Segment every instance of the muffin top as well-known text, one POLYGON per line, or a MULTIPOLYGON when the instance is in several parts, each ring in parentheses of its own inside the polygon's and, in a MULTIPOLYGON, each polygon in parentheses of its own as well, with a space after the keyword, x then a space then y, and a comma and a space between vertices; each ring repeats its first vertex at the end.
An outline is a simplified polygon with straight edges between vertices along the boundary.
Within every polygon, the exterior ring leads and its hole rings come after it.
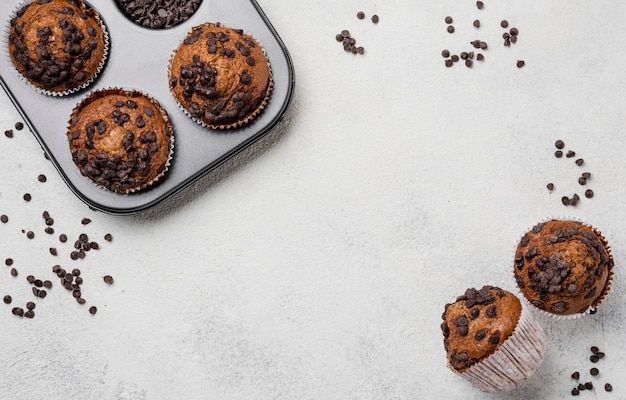
POLYGON ((560 220, 552 220, 537 225, 522 237, 517 247, 514 263, 514 271, 517 284, 524 295, 535 307, 553 314, 567 315, 585 312, 588 308, 597 306, 608 290, 612 268, 614 263, 607 243, 602 235, 593 228, 576 221, 560 220))
POLYGON ((101 68, 106 52, 105 34, 94 9, 86 7, 82 0, 34 0, 18 10, 15 17, 11 19, 8 45, 11 59, 17 70, 30 82, 37 87, 53 93, 63 93, 82 86, 95 77, 101 68))
POLYGON ((74 110, 70 120, 67 134, 72 158, 83 176, 87 176, 99 185, 116 192, 125 193, 145 188, 161 177, 166 169, 170 159, 173 137, 173 127, 165 110, 153 99, 141 93, 119 89, 106 89, 94 92, 79 104, 74 110))
POLYGON ((249 121, 264 105, 271 89, 272 80, 268 61, 259 43, 251 36, 238 29, 225 28, 218 23, 207 23, 194 27, 179 46, 171 61, 169 75, 170 88, 176 99, 187 111, 190 115, 208 126, 215 128, 227 128, 241 125, 249 121))
POLYGON ((462 372, 491 354, 513 333, 521 315, 521 304, 518 298, 510 292, 491 286, 484 286, 480 289, 470 288, 452 304, 446 304, 441 327, 444 338, 444 347, 447 353, 448 364, 451 369, 462 372))

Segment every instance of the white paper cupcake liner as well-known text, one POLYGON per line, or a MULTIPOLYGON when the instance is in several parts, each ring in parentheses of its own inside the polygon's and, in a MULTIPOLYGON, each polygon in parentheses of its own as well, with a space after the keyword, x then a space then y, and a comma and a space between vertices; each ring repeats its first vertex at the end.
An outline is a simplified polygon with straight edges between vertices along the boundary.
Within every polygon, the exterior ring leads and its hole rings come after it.
POLYGON ((521 385, 537 371, 545 356, 547 342, 544 330, 535 318, 529 308, 522 302, 522 308, 520 318, 512 334, 490 355, 465 371, 457 373, 480 390, 492 393, 500 393, 509 391, 521 385))
MULTIPOLYGON (((192 120, 204 128, 209 128, 215 130, 227 130, 243 126, 249 123, 263 111, 270 100, 274 84, 272 70, 267 53, 261 42, 254 36, 253 36, 263 51, 269 70, 269 79, 265 97, 255 110, 247 115, 243 120, 238 121, 228 124, 218 124, 220 125, 207 124, 199 118, 193 116, 187 109, 178 99, 173 92, 170 85, 170 92, 181 111, 192 120)), ((168 64, 168 76, 171 76, 173 59, 178 49, 178 46, 171 54, 168 64)), ((206 23, 197 26, 212 24, 219 27, 234 29, 239 29, 219 22, 213 23, 204 22, 206 23)), ((186 35, 190 33, 189 31, 186 35)))
POLYGON ((62 92, 47 90, 34 84, 14 66, 10 53, 8 44, 11 27, 10 26, 10 21, 17 16, 17 12, 23 7, 35 1, 36 0, 27 0, 20 3, 14 10, 9 17, 9 19, 6 23, 4 31, 4 44, 5 58, 15 73, 21 81, 38 93, 49 96, 58 97, 62 97, 84 90, 99 77, 107 64, 110 47, 110 39, 107 27, 99 12, 87 1, 82 1, 86 7, 96 10, 95 16, 102 29, 104 46, 103 55, 99 63, 96 71, 89 79, 79 86, 62 92))
MULTIPOLYGON (((580 318, 587 315, 591 315, 595 314, 598 307, 609 293, 613 277, 613 271, 609 270, 609 276, 605 285, 603 294, 599 297, 595 306, 589 307, 583 312, 571 314, 556 314, 542 309, 534 305, 531 301, 527 299, 524 293, 515 280, 515 250, 514 252, 509 265, 513 266, 513 278, 518 295, 526 305, 543 316, 558 320, 571 320, 580 318)), ((522 236, 531 231, 534 226, 553 220, 570 221, 577 222, 590 229, 592 229, 605 246, 610 257, 612 258, 610 246, 600 231, 591 225, 584 222, 579 218, 568 216, 557 216, 543 219, 536 223, 525 231, 523 235, 518 238, 514 245, 514 249, 516 249, 522 236)))
POLYGON ((109 87, 111 88, 99 89, 91 92, 84 97, 73 109, 68 124, 68 132, 70 131, 71 119, 73 115, 77 112, 91 99, 95 96, 103 96, 109 93, 114 93, 125 92, 133 96, 142 96, 149 100, 159 112, 166 123, 166 130, 170 131, 170 145, 168 157, 165 162, 163 170, 151 180, 139 186, 122 191, 116 191, 101 185, 85 176, 89 180, 98 188, 122 195, 128 195, 148 189, 166 176, 173 159, 175 143, 175 134, 172 122, 167 111, 158 100, 141 90, 115 87, 109 87))

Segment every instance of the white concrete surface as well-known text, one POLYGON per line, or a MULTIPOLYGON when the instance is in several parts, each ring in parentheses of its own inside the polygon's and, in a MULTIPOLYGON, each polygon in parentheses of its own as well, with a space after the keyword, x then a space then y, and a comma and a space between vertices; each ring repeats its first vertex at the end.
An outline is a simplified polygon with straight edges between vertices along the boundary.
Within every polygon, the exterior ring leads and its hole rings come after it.
MULTIPOLYGON (((567 399, 575 384, 569 376, 576 369, 597 386, 593 393, 583 392, 579 398, 626 399, 622 359, 625 349, 623 264, 626 255, 625 116, 623 95, 626 91, 624 43, 626 4, 613 1, 489 1, 479 12, 472 1, 307 1, 261 0, 261 5, 290 50, 296 69, 296 95, 287 118, 267 140, 166 204, 138 216, 117 217, 91 211, 71 193, 28 131, 15 132, 13 140, 0 135, 0 212, 11 219, 0 227, 0 257, 12 257, 21 276, 14 278, 3 264, 0 276, 0 295, 12 294, 13 306, 0 303, 0 399, 327 399, 567 399), (602 229, 612 246, 617 268, 612 291, 596 315, 570 322, 539 318, 549 337, 549 353, 537 374, 521 388, 500 396, 482 394, 447 369, 439 326, 444 304, 468 288, 490 283, 513 291, 512 258, 518 236, 537 222, 552 216, 572 216, 602 229), (11 307, 33 299, 26 275, 53 279, 52 264, 83 270, 85 306, 78 305, 56 280, 46 299, 37 301, 34 320, 13 317, 11 307), (444 68, 441 50, 462 51, 475 36, 489 42, 486 60, 473 68, 444 68), (560 196, 584 191, 575 181, 584 169, 594 174, 588 185, 597 195, 574 208, 561 205, 560 196), (68 257, 73 241, 83 231, 102 246, 77 262, 68 257), (347 28, 366 50, 365 56, 346 55, 334 35, 347 28), (586 161, 583 168, 553 156, 555 139, 562 139, 586 161), (499 21, 504 18, 520 29, 520 41, 511 49, 501 46, 499 21), (588 348, 595 344, 607 353, 597 378, 589 379, 588 348), (56 232, 71 236, 65 245, 43 232, 43 210, 53 215, 56 232), (381 16, 378 25, 355 18, 358 10, 381 16), (444 16, 454 16, 457 33, 447 34, 444 16), (112 287, 101 282, 105 273, 116 278, 112 287), (481 19, 480 35, 475 35, 471 21, 481 19), (36 237, 29 241, 20 230, 35 230, 36 237), (601 389, 605 381, 614 385, 612 394, 601 389), (115 238, 110 244, 101 238, 110 231, 115 238), (99 307, 95 317, 87 312, 90 304, 99 307), (59 248, 57 258, 47 253, 50 246, 59 248), (527 61, 523 69, 514 67, 518 58, 527 61), (28 191, 34 198, 26 204, 21 196, 28 191), (557 186, 552 194, 544 186, 550 181, 557 186), (49 178, 44 184, 36 180, 41 172, 49 178), (93 219, 83 227, 82 217, 93 219)), ((2 92, 0 99, 0 132, 13 127, 19 116, 2 92)))

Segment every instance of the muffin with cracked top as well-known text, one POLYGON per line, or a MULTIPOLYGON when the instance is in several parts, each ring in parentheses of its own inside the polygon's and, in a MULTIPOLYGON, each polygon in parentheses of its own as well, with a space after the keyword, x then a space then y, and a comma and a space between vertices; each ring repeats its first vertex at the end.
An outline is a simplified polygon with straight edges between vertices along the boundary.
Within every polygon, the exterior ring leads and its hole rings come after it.
POLYGON ((110 88, 93 92, 77 105, 70 118, 67 134, 72 159, 81 173, 98 185, 112 191, 120 193, 129 193, 148 188, 164 176, 172 159, 174 138, 173 127, 167 113, 156 100, 141 92, 114 88, 110 88))
POLYGON ((65 95, 76 91, 85 87, 97 77, 104 67, 108 53, 108 35, 101 19, 97 12, 81 0, 34 0, 21 7, 10 21, 10 27, 8 39, 8 49, 12 63, 25 80, 44 94, 53 95, 65 95))
POLYGON ((610 290, 614 263, 610 248, 602 234, 596 229, 580 222, 568 220, 550 220, 536 225, 522 237, 516 249, 514 263, 514 274, 518 287, 528 302, 538 309, 546 312, 550 315, 571 318, 593 312, 610 290))
POLYGON ((441 328, 444 338, 444 347, 447 355, 448 367, 475 386, 484 391, 497 393, 511 390, 519 386, 536 372, 544 357, 546 341, 544 331, 529 311, 516 296, 509 292, 493 286, 484 286, 480 289, 470 288, 453 303, 446 304, 442 319, 441 328))
POLYGON ((218 23, 207 22, 192 29, 173 54, 169 67, 169 84, 171 92, 184 111, 197 122, 205 126, 221 129, 241 126, 253 120, 265 106, 269 98, 273 83, 269 62, 259 42, 252 36, 239 29, 227 28, 218 23))

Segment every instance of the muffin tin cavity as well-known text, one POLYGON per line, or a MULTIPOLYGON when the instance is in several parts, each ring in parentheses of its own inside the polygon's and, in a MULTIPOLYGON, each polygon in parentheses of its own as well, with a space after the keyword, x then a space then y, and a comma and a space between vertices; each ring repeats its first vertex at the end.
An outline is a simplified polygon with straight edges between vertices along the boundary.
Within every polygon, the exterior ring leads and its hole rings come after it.
POLYGON ((114 0, 118 7, 129 20, 143 27, 153 29, 166 29, 174 27, 186 21, 197 12, 203 0, 114 0))

